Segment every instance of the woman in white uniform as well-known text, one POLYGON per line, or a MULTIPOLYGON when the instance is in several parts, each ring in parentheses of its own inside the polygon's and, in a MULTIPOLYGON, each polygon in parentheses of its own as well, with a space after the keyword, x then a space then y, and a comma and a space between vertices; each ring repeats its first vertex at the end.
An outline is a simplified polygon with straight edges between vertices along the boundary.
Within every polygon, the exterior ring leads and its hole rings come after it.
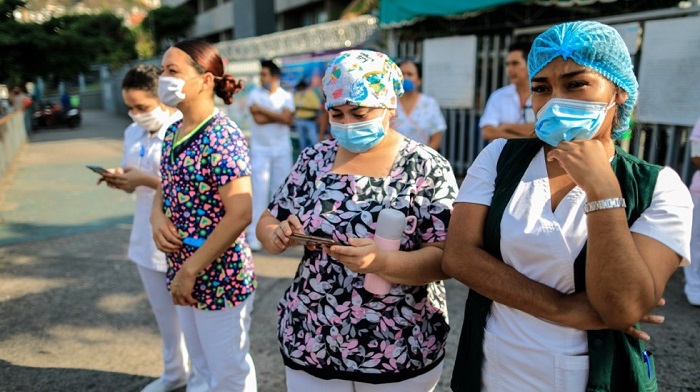
POLYGON ((649 336, 638 330, 637 321, 662 322, 655 316, 647 315, 661 300, 666 283, 677 267, 688 263, 692 205, 689 193, 675 171, 644 162, 616 147, 614 140, 623 134, 637 98, 637 84, 628 50, 615 29, 596 22, 572 22, 552 27, 535 40, 528 62, 538 139, 495 140, 484 149, 469 170, 461 188, 452 217, 443 260, 443 271, 470 287, 452 382, 454 391, 581 391, 588 390, 631 391, 656 389, 653 358, 643 345, 649 336))
MULTIPOLYGON (((166 278, 167 265, 165 255, 157 249, 151 235, 150 215, 156 188, 160 187, 160 166, 162 141, 166 130, 170 124, 182 118, 181 112, 166 106, 159 99, 157 94, 160 71, 155 65, 137 65, 127 72, 122 82, 122 97, 129 111, 129 115, 134 122, 126 128, 124 136, 124 149, 121 167, 109 169, 100 181, 106 181, 108 186, 130 193, 135 192, 136 204, 128 251, 128 257, 136 264, 163 341, 162 353, 164 370, 161 376, 146 386, 142 392, 164 392, 177 389, 188 383, 188 357, 173 301, 167 289, 166 278)), ((194 390, 191 382, 187 391, 194 390)))

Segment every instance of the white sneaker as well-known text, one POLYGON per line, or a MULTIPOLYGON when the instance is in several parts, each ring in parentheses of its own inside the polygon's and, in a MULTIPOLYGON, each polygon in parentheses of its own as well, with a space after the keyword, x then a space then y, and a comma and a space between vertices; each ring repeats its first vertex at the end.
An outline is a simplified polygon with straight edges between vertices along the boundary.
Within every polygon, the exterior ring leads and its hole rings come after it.
POLYGON ((175 383, 166 383, 162 378, 158 378, 147 385, 140 391, 143 392, 168 392, 176 390, 183 387, 187 384, 187 380, 182 380, 175 383))

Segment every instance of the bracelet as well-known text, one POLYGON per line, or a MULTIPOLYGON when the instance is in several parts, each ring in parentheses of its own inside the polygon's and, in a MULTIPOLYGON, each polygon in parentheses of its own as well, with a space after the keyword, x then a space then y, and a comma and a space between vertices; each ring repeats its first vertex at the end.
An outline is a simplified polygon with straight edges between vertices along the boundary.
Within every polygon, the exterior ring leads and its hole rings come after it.
POLYGON ((588 202, 584 205, 584 212, 587 214, 591 212, 608 209, 617 208, 626 208, 626 203, 624 198, 609 198, 596 201, 588 202))

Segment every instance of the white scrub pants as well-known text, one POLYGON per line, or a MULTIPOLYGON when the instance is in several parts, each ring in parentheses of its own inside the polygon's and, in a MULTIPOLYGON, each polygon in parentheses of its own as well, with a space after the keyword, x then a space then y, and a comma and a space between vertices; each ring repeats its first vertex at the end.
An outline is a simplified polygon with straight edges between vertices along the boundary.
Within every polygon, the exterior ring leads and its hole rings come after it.
POLYGON ((137 264, 138 271, 158 326, 162 339, 162 352, 164 371, 160 377, 167 385, 174 385, 188 378, 188 356, 175 305, 167 288, 166 272, 160 272, 146 268, 137 264))
POLYGON ((694 207, 691 240, 691 264, 683 268, 686 280, 685 287, 685 293, 688 300, 694 304, 700 305, 700 198, 693 196, 694 207))
POLYGON ((252 243, 257 241, 255 232, 257 224, 261 215, 267 208, 272 196, 282 184, 292 169, 292 159, 291 142, 285 141, 286 144, 277 148, 252 146, 250 153, 252 180, 253 203, 252 208, 252 221, 247 234, 248 241, 252 243))
POLYGON ((254 364, 249 352, 250 343, 249 334, 254 298, 253 294, 242 303, 232 308, 217 310, 201 310, 187 306, 177 306, 177 311, 183 331, 193 370, 197 372, 208 381, 209 388, 207 392, 253 392, 257 391, 256 377, 254 364))
POLYGON ((383 384, 373 384, 349 381, 336 379, 326 380, 315 377, 303 371, 291 369, 285 366, 287 391, 292 392, 328 391, 339 392, 433 392, 440 379, 442 373, 444 361, 428 372, 413 378, 399 382, 383 384))

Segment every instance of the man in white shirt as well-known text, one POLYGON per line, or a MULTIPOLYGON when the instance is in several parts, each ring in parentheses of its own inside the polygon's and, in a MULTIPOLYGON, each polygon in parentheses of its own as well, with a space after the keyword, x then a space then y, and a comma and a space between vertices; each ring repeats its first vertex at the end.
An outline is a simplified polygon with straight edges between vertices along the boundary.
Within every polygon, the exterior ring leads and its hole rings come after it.
POLYGON ((248 97, 247 106, 253 118, 250 135, 250 156, 252 176, 253 198, 253 218, 247 234, 250 247, 254 251, 259 251, 262 247, 255 235, 255 227, 260 216, 266 209, 272 194, 279 188, 291 170, 292 166, 292 146, 290 136, 290 126, 293 122, 294 100, 291 94, 280 87, 280 77, 281 73, 279 67, 271 60, 261 60, 260 82, 261 86, 252 91, 248 97))
POLYGON ((534 130, 535 114, 532 109, 529 78, 527 68, 527 59, 531 44, 520 42, 516 42, 509 47, 508 54, 506 58, 506 71, 511 83, 493 92, 487 102, 479 123, 482 135, 485 140, 492 140, 500 138, 511 138, 534 137, 534 130))

